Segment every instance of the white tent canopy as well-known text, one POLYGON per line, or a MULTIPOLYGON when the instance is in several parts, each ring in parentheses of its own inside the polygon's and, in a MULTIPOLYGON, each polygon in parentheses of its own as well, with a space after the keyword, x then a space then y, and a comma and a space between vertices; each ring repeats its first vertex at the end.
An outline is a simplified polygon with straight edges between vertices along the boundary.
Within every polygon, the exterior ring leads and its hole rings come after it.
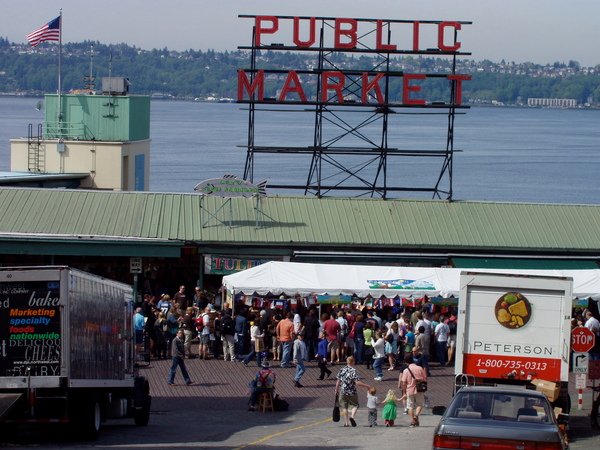
POLYGON ((506 273, 521 275, 537 275, 573 278, 574 283, 573 290, 574 297, 600 299, 600 270, 544 270, 437 268, 319 264, 272 261, 234 274, 223 277, 223 284, 230 293, 242 293, 246 295, 296 295, 355 295, 359 297, 371 296, 377 298, 384 296, 390 298, 398 296, 458 297, 460 288, 460 272, 468 270, 483 272, 506 273))

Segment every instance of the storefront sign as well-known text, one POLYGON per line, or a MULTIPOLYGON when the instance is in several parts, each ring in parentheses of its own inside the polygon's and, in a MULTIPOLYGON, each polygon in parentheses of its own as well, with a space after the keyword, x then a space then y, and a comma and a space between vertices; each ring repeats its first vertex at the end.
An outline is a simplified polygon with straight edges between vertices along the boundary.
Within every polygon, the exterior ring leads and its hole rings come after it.
POLYGON ((265 263, 271 261, 271 259, 237 258, 226 257, 211 255, 207 255, 204 257, 205 269, 205 274, 226 275, 234 273, 254 267, 265 263))

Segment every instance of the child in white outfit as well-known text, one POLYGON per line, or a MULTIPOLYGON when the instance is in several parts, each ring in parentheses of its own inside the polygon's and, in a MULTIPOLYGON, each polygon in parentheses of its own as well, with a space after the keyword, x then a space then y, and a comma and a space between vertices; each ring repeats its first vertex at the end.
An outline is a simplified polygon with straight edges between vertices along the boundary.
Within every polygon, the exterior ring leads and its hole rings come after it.
POLYGON ((378 397, 374 394, 376 394, 376 387, 371 387, 367 394, 367 399, 368 417, 369 427, 377 426, 377 409, 378 397))

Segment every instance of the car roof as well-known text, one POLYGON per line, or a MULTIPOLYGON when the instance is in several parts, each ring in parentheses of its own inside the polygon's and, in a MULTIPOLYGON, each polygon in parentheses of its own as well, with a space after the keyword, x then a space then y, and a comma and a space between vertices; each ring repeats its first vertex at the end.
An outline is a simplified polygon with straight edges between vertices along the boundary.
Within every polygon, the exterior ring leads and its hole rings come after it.
POLYGON ((465 386, 460 389, 457 393, 491 393, 520 394, 530 396, 541 397, 546 398, 543 393, 535 390, 529 389, 524 388, 519 386, 465 386))

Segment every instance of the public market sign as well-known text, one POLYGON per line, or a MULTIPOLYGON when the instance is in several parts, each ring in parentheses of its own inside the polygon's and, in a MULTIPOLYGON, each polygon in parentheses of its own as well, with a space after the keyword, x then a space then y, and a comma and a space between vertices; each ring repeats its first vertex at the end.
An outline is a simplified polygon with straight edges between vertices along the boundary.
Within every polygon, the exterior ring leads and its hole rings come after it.
MULTIPOLYGON (((471 54, 461 52, 462 44, 458 37, 463 26, 472 22, 419 20, 363 19, 320 17, 301 17, 254 15, 240 15, 240 17, 254 19, 254 32, 252 47, 238 47, 245 50, 261 50, 306 51, 331 53, 340 52, 353 52, 359 54, 378 54, 450 56, 471 54)), ((349 102, 379 106, 421 106, 427 103, 419 94, 428 78, 445 78, 453 87, 453 96, 448 100, 452 106, 460 106, 462 102, 462 82, 471 79, 471 75, 457 74, 439 74, 409 73, 393 68, 370 67, 365 70, 331 68, 319 69, 315 68, 292 70, 248 69, 238 70, 237 102, 270 103, 343 104, 349 102), (390 81, 400 81, 402 85, 402 101, 398 104, 392 103, 384 94, 390 81), (274 98, 265 98, 265 86, 270 79, 282 83, 278 88, 278 96, 274 98), (347 93, 352 86, 353 98, 348 98, 347 93)))

